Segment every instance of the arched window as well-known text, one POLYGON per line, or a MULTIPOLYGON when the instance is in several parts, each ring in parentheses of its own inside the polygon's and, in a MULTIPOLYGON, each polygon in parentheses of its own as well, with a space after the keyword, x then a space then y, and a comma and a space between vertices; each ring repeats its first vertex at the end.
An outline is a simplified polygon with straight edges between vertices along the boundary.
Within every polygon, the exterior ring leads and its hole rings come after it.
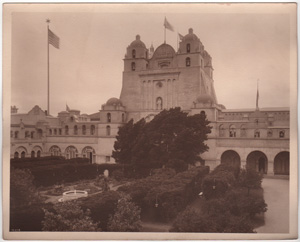
POLYGON ((111 135, 111 128, 108 124, 108 126, 106 126, 106 135, 109 136, 111 135))
POLYGON ((74 135, 78 135, 78 128, 76 124, 74 127, 74 135))
POLYGON ((92 125, 90 130, 90 134, 93 135, 95 134, 95 127, 96 126, 92 125))
POLYGON ((52 129, 49 129, 49 135, 52 135, 52 129))
POLYGON ((286 137, 285 136, 285 133, 282 129, 279 133, 279 137, 282 138, 286 137))
POLYGON ((122 113, 122 122, 125 122, 125 115, 126 114, 122 113))
POLYGON ((30 136, 32 140, 34 137, 35 132, 33 131, 32 131, 30 136))
POLYGON ((25 131, 25 138, 29 138, 30 136, 30 135, 29 131, 25 131))
POLYGON ((131 66, 132 71, 135 71, 136 65, 135 67, 135 62, 133 62, 132 61, 131 66))
POLYGON ((107 122, 110 123, 111 121, 111 113, 107 113, 107 122))
POLYGON ((225 133, 225 130, 224 125, 221 124, 219 127, 219 135, 220 137, 224 137, 225 133))
POLYGON ((273 133, 271 129, 269 130, 268 131, 267 136, 270 137, 274 136, 273 135, 273 133))
POLYGON ((22 153, 21 151, 21 158, 25 158, 26 153, 25 152, 24 150, 22 153))
POLYGON ((69 128, 67 124, 65 127, 65 135, 68 135, 69 133, 69 128))
POLYGON ((57 129, 54 129, 54 135, 57 135, 57 129))
POLYGON ((41 155, 41 151, 39 149, 37 152, 37 157, 39 158, 41 155))
POLYGON ((190 46, 189 42, 186 46, 186 49, 187 53, 190 53, 190 46))
POLYGON ((35 151, 31 151, 31 158, 34 158, 35 156, 35 151))
POLYGON ((59 131, 59 135, 62 135, 62 129, 60 127, 59 131))
POLYGON ((14 136, 15 139, 18 139, 19 132, 17 131, 15 131, 14 136))
POLYGON ((163 106, 163 101, 161 97, 158 97, 156 100, 156 109, 158 110, 162 110, 163 106))
POLYGON ((260 131, 259 130, 255 130, 254 135, 255 138, 260 138, 260 131))
POLYGON ((86 126, 84 124, 82 127, 82 134, 85 135, 86 135, 86 126))
POLYGON ((52 146, 49 150, 49 151, 52 157, 53 156, 60 156, 61 155, 61 151, 59 147, 57 146, 52 146))
POLYGON ((205 111, 201 111, 200 114, 202 115, 206 115, 205 111))
POLYGON ((136 58, 136 50, 134 48, 132 51, 132 58, 136 58))
POLYGON ((39 139, 43 137, 43 130, 42 129, 38 129, 37 133, 38 135, 38 137, 39 139))
POLYGON ((235 125, 231 125, 229 128, 229 137, 236 137, 236 129, 235 125))
POLYGON ((78 152, 76 148, 74 146, 71 146, 67 147, 65 151, 66 159, 70 159, 75 158, 78 156, 78 152))
POLYGON ((17 159, 15 158, 19 158, 19 153, 17 152, 14 153, 14 158, 17 159))
POLYGON ((240 134, 241 137, 246 137, 246 130, 245 125, 241 125, 241 129, 240 134))
POLYGON ((190 58, 188 56, 186 59, 186 66, 190 66, 191 64, 190 58))

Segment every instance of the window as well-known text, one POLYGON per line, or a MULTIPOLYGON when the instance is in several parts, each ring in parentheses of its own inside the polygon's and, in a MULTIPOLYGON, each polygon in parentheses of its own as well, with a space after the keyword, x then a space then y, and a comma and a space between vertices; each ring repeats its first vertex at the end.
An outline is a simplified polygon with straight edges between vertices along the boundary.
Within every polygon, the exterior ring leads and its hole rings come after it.
POLYGON ((17 159, 15 158, 19 158, 19 153, 17 152, 14 153, 14 158, 17 159))
POLYGON ((219 128, 219 135, 220 137, 224 137, 225 133, 225 130, 224 125, 220 125, 219 128))
POLYGON ((49 129, 49 135, 52 135, 52 129, 49 129))
POLYGON ((274 136, 273 135, 273 134, 272 130, 268 130, 267 136, 270 137, 274 136))
POLYGON ((229 128, 229 137, 236 137, 236 130, 235 125, 231 125, 229 128))
POLYGON ((110 162, 110 156, 106 156, 106 162, 110 162))
POLYGON ((29 131, 25 131, 25 138, 29 138, 30 136, 30 135, 29 131))
POLYGON ((123 112, 122 117, 122 122, 125 122, 125 114, 123 112))
POLYGON ((14 136, 15 139, 18 139, 19 132, 17 131, 15 131, 14 136))
POLYGON ((134 48, 132 51, 132 58, 136 58, 136 50, 134 48))
POLYGON ((84 124, 82 127, 82 134, 85 135, 86 135, 86 126, 84 124))
POLYGON ((74 135, 78 135, 78 128, 76 124, 74 127, 74 135))
POLYGON ((191 62, 190 63, 190 58, 188 56, 186 59, 186 66, 190 66, 191 62))
POLYGON ((43 130, 42 129, 38 129, 37 134, 38 132, 38 138, 42 138, 43 136, 43 130))
POLYGON ((279 132, 279 136, 280 138, 284 138, 285 136, 285 132, 283 130, 279 132))
POLYGON ((31 158, 34 158, 35 156, 35 151, 31 151, 31 158))
POLYGON ((107 113, 107 122, 110 123, 111 121, 111 113, 107 113))
POLYGON ((41 151, 39 149, 37 152, 37 157, 39 158, 41 155, 41 151))
POLYGON ((241 125, 241 129, 240 133, 241 131, 240 136, 242 137, 246 137, 246 130, 245 125, 241 125))
POLYGON ((91 127, 90 134, 93 135, 95 134, 95 126, 93 124, 91 127))
POLYGON ((111 132, 111 127, 110 126, 106 126, 106 135, 109 136, 110 136, 111 132))
POLYGON ((54 129, 54 135, 57 135, 57 129, 54 129))
POLYGON ((256 138, 260 138, 260 131, 259 130, 255 130, 254 137, 256 138))
POLYGON ((202 115, 206 115, 205 111, 201 111, 200 114, 202 115))
POLYGON ((59 135, 62 135, 62 129, 60 127, 59 131, 59 135))
POLYGON ((69 129, 67 125, 65 127, 65 135, 68 135, 69 133, 69 129))
POLYGON ((189 42, 186 46, 186 49, 187 53, 190 53, 190 46, 189 42))
POLYGON ((163 101, 161 97, 158 97, 156 100, 156 109, 158 110, 162 110, 163 106, 163 101))
POLYGON ((134 71, 135 71, 136 65, 135 67, 135 62, 132 62, 131 65, 131 70, 134 71))
POLYGON ((21 158, 25 158, 25 154, 26 155, 24 150, 21 154, 21 158))

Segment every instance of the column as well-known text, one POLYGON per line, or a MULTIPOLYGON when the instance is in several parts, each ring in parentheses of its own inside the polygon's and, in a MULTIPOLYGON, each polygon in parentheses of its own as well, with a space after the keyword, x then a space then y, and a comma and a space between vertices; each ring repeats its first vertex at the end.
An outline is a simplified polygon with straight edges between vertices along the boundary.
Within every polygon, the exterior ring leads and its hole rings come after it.
POLYGON ((268 163, 267 171, 267 175, 274 175, 274 161, 273 160, 269 160, 268 163))

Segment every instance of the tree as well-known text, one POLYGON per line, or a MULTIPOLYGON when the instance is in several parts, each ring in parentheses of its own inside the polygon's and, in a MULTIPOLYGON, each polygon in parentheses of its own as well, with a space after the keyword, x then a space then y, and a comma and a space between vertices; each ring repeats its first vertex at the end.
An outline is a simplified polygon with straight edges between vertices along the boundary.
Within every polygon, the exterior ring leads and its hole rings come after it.
POLYGON ((179 171, 183 167, 181 162, 174 162, 174 160, 179 160, 183 161, 187 164, 193 164, 201 159, 199 155, 208 150, 208 146, 203 142, 207 139, 207 134, 211 132, 211 127, 208 126, 209 122, 206 118, 205 114, 198 114, 191 116, 177 108, 174 108, 169 110, 164 110, 155 116, 153 120, 147 123, 143 119, 134 124, 133 121, 128 122, 127 124, 119 129, 116 142, 115 141, 113 156, 118 163, 129 164, 139 167, 158 168, 168 164, 169 166, 179 164, 180 166, 179 171))
POLYGON ((258 172, 248 167, 247 169, 242 169, 239 176, 238 180, 238 184, 242 187, 246 187, 248 190, 248 196, 250 192, 250 189, 259 188, 261 188, 262 179, 262 175, 258 172))
POLYGON ((10 184, 10 202, 11 208, 13 208, 21 206, 27 206, 31 204, 39 201, 39 197, 37 193, 37 190, 33 183, 33 179, 34 179, 30 171, 29 170, 21 169, 12 169, 11 171, 10 184))
POLYGON ((139 232, 141 229, 141 222, 140 215, 141 211, 140 208, 133 203, 128 195, 122 194, 121 197, 118 202, 117 208, 113 216, 110 217, 108 224, 108 231, 125 232, 139 232))
POLYGON ((45 209, 45 216, 43 222, 42 220, 43 231, 100 231, 98 224, 93 222, 90 216, 90 210, 83 211, 77 203, 78 202, 74 201, 68 201, 55 204, 53 208, 55 210, 52 212, 45 209))

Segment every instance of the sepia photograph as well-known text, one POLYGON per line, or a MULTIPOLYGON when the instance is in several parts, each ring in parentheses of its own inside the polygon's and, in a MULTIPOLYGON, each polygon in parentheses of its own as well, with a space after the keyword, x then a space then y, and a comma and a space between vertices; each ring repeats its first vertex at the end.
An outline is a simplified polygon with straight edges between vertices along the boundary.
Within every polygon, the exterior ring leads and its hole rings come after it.
POLYGON ((292 3, 163 3, 25 4, 3 4, 3 239, 28 240, 91 240, 138 240, 271 239, 296 239, 298 234, 297 67, 297 5, 292 3))

